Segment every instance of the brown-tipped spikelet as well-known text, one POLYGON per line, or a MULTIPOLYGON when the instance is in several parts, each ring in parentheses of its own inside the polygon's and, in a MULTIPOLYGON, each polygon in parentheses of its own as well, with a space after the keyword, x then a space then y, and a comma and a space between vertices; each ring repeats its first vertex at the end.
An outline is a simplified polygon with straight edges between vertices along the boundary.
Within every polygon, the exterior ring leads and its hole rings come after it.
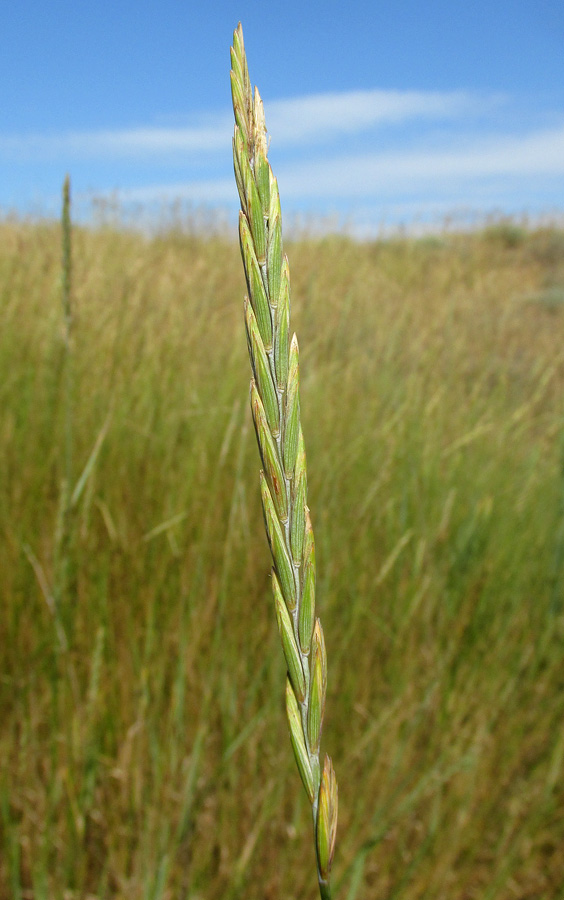
MULTIPOLYGON (((338 803, 338 788, 331 759, 326 754, 319 792, 319 803, 317 817, 316 839, 320 884, 322 888, 329 884, 330 875, 334 853, 336 838, 338 803)), ((321 894, 323 898, 331 897, 327 887, 324 893, 323 888, 321 894)))
POLYGON ((330 759, 326 756, 322 775, 319 757, 327 682, 327 659, 320 620, 315 618, 315 548, 307 501, 307 476, 305 448, 300 420, 299 359, 297 335, 290 336, 290 278, 288 261, 283 252, 281 214, 278 187, 268 161, 263 104, 257 89, 252 93, 244 47, 241 25, 235 30, 231 55, 231 84, 235 121, 233 144, 234 173, 241 204, 239 235, 248 295, 245 301, 245 319, 248 347, 252 368, 251 407, 263 468, 259 478, 266 530, 274 564, 272 577, 275 608, 287 670, 286 707, 291 740, 298 769, 312 807, 319 887, 322 900, 331 900, 329 875, 334 852, 337 815, 337 784, 330 759))
POLYGON ((324 712, 327 680, 327 663, 324 638, 320 620, 316 619, 313 637, 311 660, 311 670, 310 701, 308 711, 308 726, 307 731, 311 750, 317 753, 319 750, 324 712))

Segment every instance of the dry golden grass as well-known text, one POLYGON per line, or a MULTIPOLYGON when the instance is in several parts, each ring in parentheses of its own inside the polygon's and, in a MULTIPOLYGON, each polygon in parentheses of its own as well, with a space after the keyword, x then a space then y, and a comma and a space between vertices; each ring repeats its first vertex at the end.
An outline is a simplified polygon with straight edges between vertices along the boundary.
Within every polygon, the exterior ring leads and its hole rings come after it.
MULTIPOLYGON (((29 547, 52 584, 55 528, 64 463, 63 327, 60 300, 60 232, 54 225, 0 225, 0 564, 2 596, 0 690, 0 898, 95 898, 314 898, 306 796, 296 796, 280 690, 285 670, 271 613, 268 555, 262 530, 252 423, 241 390, 248 368, 239 301, 243 288, 237 245, 172 233, 152 240, 104 229, 74 232, 74 466, 80 472, 108 415, 109 430, 73 521, 69 582, 73 600, 67 659, 24 545, 29 547), (77 694, 69 681, 69 661, 76 672, 77 694), (252 608, 254 630, 243 629, 252 608)), ((340 845, 334 867, 336 895, 346 900, 380 897, 507 900, 560 897, 564 879, 562 642, 564 629, 564 474, 563 469, 564 307, 553 300, 564 281, 564 236, 556 231, 525 233, 501 226, 487 233, 360 245, 337 237, 291 245, 293 320, 301 341, 302 409, 327 644, 331 649, 325 737, 340 777, 340 845)))

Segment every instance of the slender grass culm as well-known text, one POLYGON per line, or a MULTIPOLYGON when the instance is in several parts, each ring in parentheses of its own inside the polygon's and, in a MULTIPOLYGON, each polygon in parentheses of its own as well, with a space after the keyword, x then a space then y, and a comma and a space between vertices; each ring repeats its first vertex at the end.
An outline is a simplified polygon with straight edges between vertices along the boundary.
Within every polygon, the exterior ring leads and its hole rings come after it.
POLYGON ((235 124, 233 144, 235 175, 241 203, 239 223, 240 244, 248 292, 244 305, 247 340, 253 375, 251 382, 251 407, 263 468, 260 477, 262 503, 267 534, 273 560, 272 581, 277 619, 288 672, 286 688, 286 706, 291 739, 297 765, 312 807, 319 888, 322 900, 331 900, 330 874, 335 845, 337 818, 337 784, 331 760, 326 754, 322 771, 319 758, 327 679, 327 664, 322 625, 315 617, 315 553, 313 532, 307 505, 306 457, 300 420, 298 346, 295 334, 290 340, 290 291, 288 259, 282 252, 281 212, 278 187, 268 161, 263 105, 257 88, 253 98, 244 47, 241 23, 234 33, 231 51, 231 82, 235 124))
POLYGON ((73 449, 74 405, 73 364, 72 346, 73 336, 73 314, 71 301, 72 283, 72 235, 70 177, 66 175, 63 185, 63 197, 61 221, 62 252, 61 265, 61 298, 64 323, 63 346, 63 366, 64 388, 63 410, 64 420, 64 462, 60 496, 59 515, 55 544, 55 572, 54 595, 59 615, 64 614, 67 630, 70 626, 70 614, 69 587, 71 563, 72 518, 73 449))

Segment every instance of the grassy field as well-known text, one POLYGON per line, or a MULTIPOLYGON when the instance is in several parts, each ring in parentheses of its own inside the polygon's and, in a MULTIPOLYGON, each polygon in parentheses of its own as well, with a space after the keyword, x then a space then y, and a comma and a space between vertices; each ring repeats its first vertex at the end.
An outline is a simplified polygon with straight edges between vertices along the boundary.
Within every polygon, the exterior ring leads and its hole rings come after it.
MULTIPOLYGON (((317 896, 308 801, 295 770, 284 711, 284 670, 269 583, 270 560, 260 511, 258 457, 248 404, 249 369, 242 316, 243 279, 237 242, 171 232, 154 240, 105 228, 73 232, 72 352, 65 349, 58 225, 0 224, 0 845, 0 900, 238 900, 313 900, 317 896), (92 458, 73 504, 69 496, 92 458)), ((330 664, 324 745, 333 755, 340 788, 340 825, 334 877, 338 900, 557 900, 564 890, 564 232, 502 225, 477 234, 359 244, 337 237, 288 245, 292 274, 293 324, 300 338, 301 400, 318 565, 318 612, 322 616, 330 664)))

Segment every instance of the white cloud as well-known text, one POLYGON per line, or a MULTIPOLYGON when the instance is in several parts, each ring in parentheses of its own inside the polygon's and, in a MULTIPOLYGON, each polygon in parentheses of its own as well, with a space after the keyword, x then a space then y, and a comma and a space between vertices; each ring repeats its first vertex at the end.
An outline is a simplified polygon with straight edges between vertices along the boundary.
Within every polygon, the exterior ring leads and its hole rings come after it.
POLYGON ((110 131, 76 132, 54 135, 0 136, 0 155, 15 156, 33 159, 56 158, 86 159, 149 156, 160 156, 172 153, 183 153, 195 155, 222 150, 231 143, 230 124, 225 117, 213 124, 200 127, 172 128, 141 128, 110 131))
POLYGON ((268 130, 274 137, 277 145, 302 143, 314 139, 323 139, 359 133, 384 124, 400 124, 411 120, 424 118, 438 120, 462 118, 498 104, 502 98, 495 96, 483 98, 464 92, 432 92, 377 90, 320 94, 269 102, 266 109, 268 130))
POLYGON ((143 187, 127 188, 110 192, 123 201, 144 204, 159 202, 169 203, 178 200, 184 200, 197 205, 231 205, 237 202, 237 191, 234 179, 212 179, 157 185, 148 185, 143 187))
POLYGON ((455 148, 381 154, 347 155, 328 160, 302 162, 286 168, 281 167, 278 175, 282 193, 286 196, 331 197, 361 197, 369 193, 395 191, 407 186, 411 188, 417 183, 443 183, 447 181, 485 178, 491 176, 564 176, 564 127, 531 134, 522 137, 486 136, 455 148))
MULTIPOLYGON (((400 124, 411 120, 424 118, 438 120, 466 117, 475 112, 489 109, 499 101, 498 97, 481 98, 462 92, 427 92, 370 90, 312 95, 269 102, 267 112, 267 124, 279 147, 336 139, 386 124, 400 124)), ((162 157, 171 154, 184 154, 194 156, 223 151, 230 146, 232 131, 232 116, 226 113, 206 116, 204 123, 183 127, 143 127, 127 129, 7 136, 0 135, 0 155, 28 159, 62 158, 83 159, 138 157, 162 157)))
MULTIPOLYGON (((276 150, 276 169, 284 208, 290 215, 298 209, 337 210, 344 214, 362 209, 389 210, 391 215, 402 215, 402 210, 448 210, 460 205, 483 209, 564 208, 564 115, 539 111, 532 118, 515 120, 515 101, 496 95, 481 96, 464 92, 430 92, 373 90, 307 96, 267 102, 267 120, 276 150), (505 130, 497 112, 504 103, 505 130), (540 120, 552 122, 552 127, 534 127, 540 120), (514 130, 509 134, 507 121, 511 120, 514 130)), ((29 136, 0 136, 0 164, 16 160, 28 166, 21 172, 40 173, 45 163, 55 161, 77 171, 75 197, 108 196, 108 169, 112 169, 112 184, 130 184, 116 193, 121 202, 150 206, 184 200, 195 206, 236 208, 236 191, 229 164, 232 120, 227 111, 181 127, 168 126, 29 136), (186 173, 186 178, 166 184, 166 172, 186 173)))
MULTIPOLYGON (((452 148, 380 154, 344 155, 331 159, 299 160, 279 167, 278 176, 283 200, 318 201, 356 201, 367 197, 382 198, 407 192, 412 194, 433 191, 443 194, 452 193, 454 188, 473 184, 473 194, 482 191, 486 201, 488 194, 487 180, 495 179, 497 186, 531 178, 564 178, 564 126, 556 129, 534 132, 522 137, 504 136, 486 136, 452 148)), ((129 189, 119 192, 124 199, 139 202, 151 202, 156 200, 185 199, 195 203, 232 204, 237 199, 233 179, 221 178, 129 189)))

